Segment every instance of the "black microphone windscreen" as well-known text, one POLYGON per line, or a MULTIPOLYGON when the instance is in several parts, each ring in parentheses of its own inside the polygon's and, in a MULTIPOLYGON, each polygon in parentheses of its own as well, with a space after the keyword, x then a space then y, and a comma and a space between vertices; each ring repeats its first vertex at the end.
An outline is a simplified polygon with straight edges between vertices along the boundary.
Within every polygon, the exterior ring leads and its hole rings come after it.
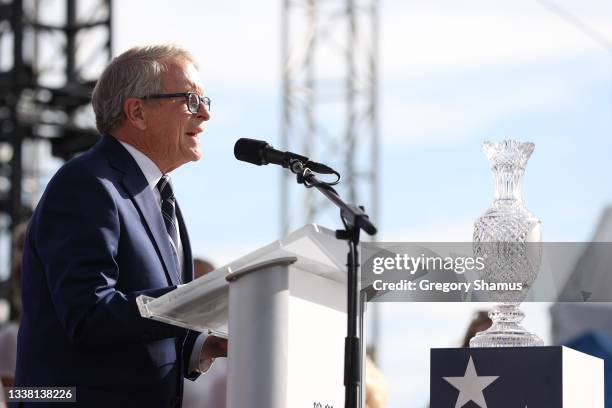
POLYGON ((235 143, 234 150, 234 154, 236 159, 258 165, 266 164, 268 163, 263 156, 264 149, 270 145, 264 141, 246 138, 241 138, 235 143))

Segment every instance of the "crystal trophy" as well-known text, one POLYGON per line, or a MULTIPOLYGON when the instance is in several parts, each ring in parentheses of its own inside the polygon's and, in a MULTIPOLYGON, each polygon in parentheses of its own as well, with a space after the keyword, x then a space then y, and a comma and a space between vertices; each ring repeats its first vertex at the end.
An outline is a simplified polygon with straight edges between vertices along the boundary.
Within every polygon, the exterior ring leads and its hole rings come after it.
POLYGON ((493 202, 488 210, 475 221, 473 237, 474 255, 483 258, 485 266, 481 277, 484 282, 492 283, 495 289, 511 282, 520 285, 521 290, 489 290, 493 299, 500 302, 489 314, 493 323, 489 329, 478 333, 470 341, 470 347, 522 347, 543 345, 543 341, 536 335, 529 332, 520 325, 525 315, 519 308, 520 303, 524 298, 537 277, 541 261, 541 222, 525 207, 522 199, 521 184, 526 164, 534 149, 534 143, 522 143, 511 139, 498 142, 484 142, 483 147, 491 168, 495 184, 495 194, 493 202))

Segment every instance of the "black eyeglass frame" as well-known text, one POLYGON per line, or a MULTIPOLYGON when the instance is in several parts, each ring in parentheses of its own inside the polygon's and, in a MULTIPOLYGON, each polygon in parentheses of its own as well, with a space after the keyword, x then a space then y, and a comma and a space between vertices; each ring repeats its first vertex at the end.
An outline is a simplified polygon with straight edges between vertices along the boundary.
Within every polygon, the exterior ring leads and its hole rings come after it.
POLYGON ((211 109, 211 99, 206 96, 201 96, 194 92, 184 92, 182 93, 163 93, 150 95, 141 99, 160 99, 180 97, 184 97, 186 101, 189 112, 193 114, 197 114, 201 103, 203 104, 209 113, 211 109), (196 97, 198 102, 197 108, 195 112, 191 109, 189 101, 192 95, 196 97))

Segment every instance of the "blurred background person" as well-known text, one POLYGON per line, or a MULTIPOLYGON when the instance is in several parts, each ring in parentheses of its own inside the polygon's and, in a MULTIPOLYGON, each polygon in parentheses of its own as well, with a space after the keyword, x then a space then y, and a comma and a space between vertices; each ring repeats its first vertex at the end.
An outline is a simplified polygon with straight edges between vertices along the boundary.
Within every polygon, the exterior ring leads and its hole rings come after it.
POLYGON ((198 278, 203 276, 210 272, 214 271, 215 267, 212 263, 207 260, 200 258, 195 258, 194 261, 194 278, 198 278))
POLYGON ((365 386, 366 390, 365 393, 366 395, 365 408, 386 408, 388 404, 388 385, 384 377, 381 372, 370 357, 367 355, 366 362, 365 386))
POLYGON ((6 387, 13 386, 16 363, 17 336, 21 314, 21 262, 27 225, 25 222, 18 225, 14 230, 12 240, 13 250, 11 260, 11 287, 10 310, 10 321, 0 327, 0 377, 2 384, 6 387))
POLYGON ((474 337, 478 333, 486 330, 492 325, 492 321, 488 316, 488 311, 476 311, 473 318, 468 327, 464 335, 461 347, 466 348, 470 348, 469 343, 470 339, 474 337))

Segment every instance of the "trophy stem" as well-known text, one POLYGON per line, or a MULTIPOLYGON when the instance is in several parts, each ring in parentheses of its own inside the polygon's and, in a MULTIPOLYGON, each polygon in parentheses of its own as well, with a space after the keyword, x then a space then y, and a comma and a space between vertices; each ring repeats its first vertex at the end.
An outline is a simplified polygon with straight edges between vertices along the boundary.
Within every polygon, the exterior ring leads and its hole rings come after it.
POLYGON ((493 322, 492 326, 488 329, 482 332, 477 333, 470 341, 470 348, 481 347, 526 347, 543 346, 544 342, 536 335, 526 330, 519 324, 523 319, 525 315, 519 308, 520 303, 513 303, 507 302, 498 304, 494 309, 489 312, 489 316, 493 322))

